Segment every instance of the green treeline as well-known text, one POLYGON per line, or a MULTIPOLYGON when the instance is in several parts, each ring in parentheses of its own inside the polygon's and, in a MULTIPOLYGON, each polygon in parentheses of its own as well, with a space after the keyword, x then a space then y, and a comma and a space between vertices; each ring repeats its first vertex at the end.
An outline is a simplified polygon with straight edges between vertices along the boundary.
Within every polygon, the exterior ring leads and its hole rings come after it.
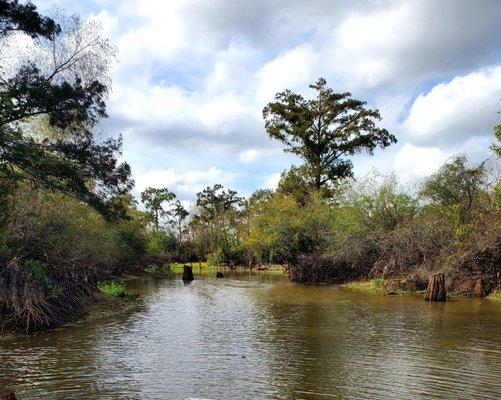
MULTIPOLYGON (((501 185, 499 177, 499 145, 492 144, 493 157, 475 166, 462 155, 452 158, 427 180, 412 187, 402 187, 394 175, 383 176, 375 171, 359 182, 353 179, 351 156, 388 147, 397 141, 395 136, 380 126, 380 113, 346 93, 335 93, 322 78, 310 87, 315 95, 310 100, 288 90, 280 93, 262 110, 267 135, 283 144, 285 150, 301 158, 304 162, 283 172, 276 190, 259 189, 248 198, 218 184, 199 192, 194 205, 183 204, 172 191, 162 185, 144 190, 138 200, 130 194, 133 185, 129 165, 119 162, 121 139, 105 139, 96 133, 96 126, 106 116, 106 99, 110 82, 109 71, 115 60, 115 49, 101 35, 99 26, 59 12, 49 17, 40 15, 32 4, 0 0, 0 39, 3 51, 8 51, 20 34, 32 39, 30 58, 2 65, 0 84, 0 329, 30 331, 52 327, 85 313, 100 297, 99 291, 122 294, 122 286, 103 283, 106 279, 128 271, 145 270, 174 261, 182 262, 205 261, 218 265, 253 267, 269 263, 289 265, 292 279, 301 282, 341 282, 372 277, 392 279, 418 289, 433 271, 446 271, 450 289, 470 293, 480 278, 487 293, 500 286, 498 277, 501 260, 501 185)), ((494 128, 497 139, 501 141, 501 127, 494 128)))

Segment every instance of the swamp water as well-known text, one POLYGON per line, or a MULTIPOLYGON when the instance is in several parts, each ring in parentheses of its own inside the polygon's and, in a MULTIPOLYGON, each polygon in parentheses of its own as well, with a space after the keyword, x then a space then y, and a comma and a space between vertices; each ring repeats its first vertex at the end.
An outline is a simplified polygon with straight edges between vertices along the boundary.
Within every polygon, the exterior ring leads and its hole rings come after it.
POLYGON ((427 303, 419 296, 378 296, 336 286, 304 286, 291 284, 281 276, 247 272, 230 274, 223 279, 200 277, 186 286, 179 278, 159 280, 144 277, 128 282, 129 291, 143 295, 142 305, 137 309, 91 322, 29 337, 0 336, 0 388, 5 385, 16 388, 22 399, 332 399, 501 399, 501 301, 489 300, 458 299, 445 303, 427 303))

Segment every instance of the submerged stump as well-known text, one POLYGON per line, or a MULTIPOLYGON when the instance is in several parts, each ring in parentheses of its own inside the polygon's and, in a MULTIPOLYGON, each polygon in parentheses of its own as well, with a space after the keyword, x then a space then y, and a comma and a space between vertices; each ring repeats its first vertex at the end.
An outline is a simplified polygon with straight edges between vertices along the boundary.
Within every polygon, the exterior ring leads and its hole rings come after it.
POLYGON ((192 267, 188 265, 184 265, 183 267, 183 271, 182 280, 186 282, 193 281, 194 279, 193 270, 192 272, 192 267))
POLYGON ((482 279, 480 277, 476 282, 474 289, 474 295, 477 297, 484 297, 486 296, 486 292, 484 283, 482 279))
POLYGON ((441 302, 446 301, 446 297, 447 295, 445 285, 445 276, 442 272, 432 276, 429 281, 425 294, 424 299, 427 301, 432 301, 441 302))

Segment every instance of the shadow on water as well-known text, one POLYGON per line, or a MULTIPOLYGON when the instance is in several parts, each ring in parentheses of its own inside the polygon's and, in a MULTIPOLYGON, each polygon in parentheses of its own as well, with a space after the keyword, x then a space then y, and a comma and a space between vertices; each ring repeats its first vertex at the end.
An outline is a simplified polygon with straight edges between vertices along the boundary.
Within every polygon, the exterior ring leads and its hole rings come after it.
POLYGON ((370 295, 344 288, 324 286, 318 287, 289 284, 283 277, 274 274, 225 271, 225 279, 199 275, 190 285, 183 285, 179 277, 164 280, 145 278, 131 280, 128 284, 130 291, 144 295, 144 304, 139 310, 98 320, 88 324, 28 337, 5 337, 0 340, 1 367, 0 385, 16 386, 25 398, 176 399, 195 397, 214 399, 275 399, 360 398, 383 399, 454 398, 501 399, 501 349, 501 303, 487 300, 458 300, 441 304, 426 303, 419 297, 386 297, 370 295))

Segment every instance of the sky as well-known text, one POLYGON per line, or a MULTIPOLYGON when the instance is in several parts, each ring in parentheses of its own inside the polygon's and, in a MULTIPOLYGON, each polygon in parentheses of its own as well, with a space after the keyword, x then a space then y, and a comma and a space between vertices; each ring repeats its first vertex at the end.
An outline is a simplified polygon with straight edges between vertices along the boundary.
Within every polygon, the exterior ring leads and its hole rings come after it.
MULTIPOLYGON (((396 136, 399 143, 372 155, 362 154, 353 158, 355 177, 362 177, 374 168, 386 173, 395 172, 402 182, 416 182, 431 174, 453 154, 463 153, 476 162, 489 157, 489 145, 493 140, 493 126, 501 120, 501 0, 358 0, 253 0, 64 0, 57 3, 68 12, 101 21, 104 33, 118 50, 118 61, 112 71, 113 84, 108 103, 109 118, 100 127, 111 135, 123 134, 125 158, 132 168, 136 194, 148 187, 167 187, 185 201, 192 201, 197 191, 219 182, 248 197, 256 188, 275 188, 281 171, 301 161, 284 152, 280 143, 270 140, 265 131, 261 111, 275 94, 287 88, 307 96, 313 95, 308 86, 322 76, 336 92, 350 91, 353 96, 380 110, 383 118, 380 124, 396 136)), ((33 1, 41 11, 49 9, 53 1, 33 1)))

